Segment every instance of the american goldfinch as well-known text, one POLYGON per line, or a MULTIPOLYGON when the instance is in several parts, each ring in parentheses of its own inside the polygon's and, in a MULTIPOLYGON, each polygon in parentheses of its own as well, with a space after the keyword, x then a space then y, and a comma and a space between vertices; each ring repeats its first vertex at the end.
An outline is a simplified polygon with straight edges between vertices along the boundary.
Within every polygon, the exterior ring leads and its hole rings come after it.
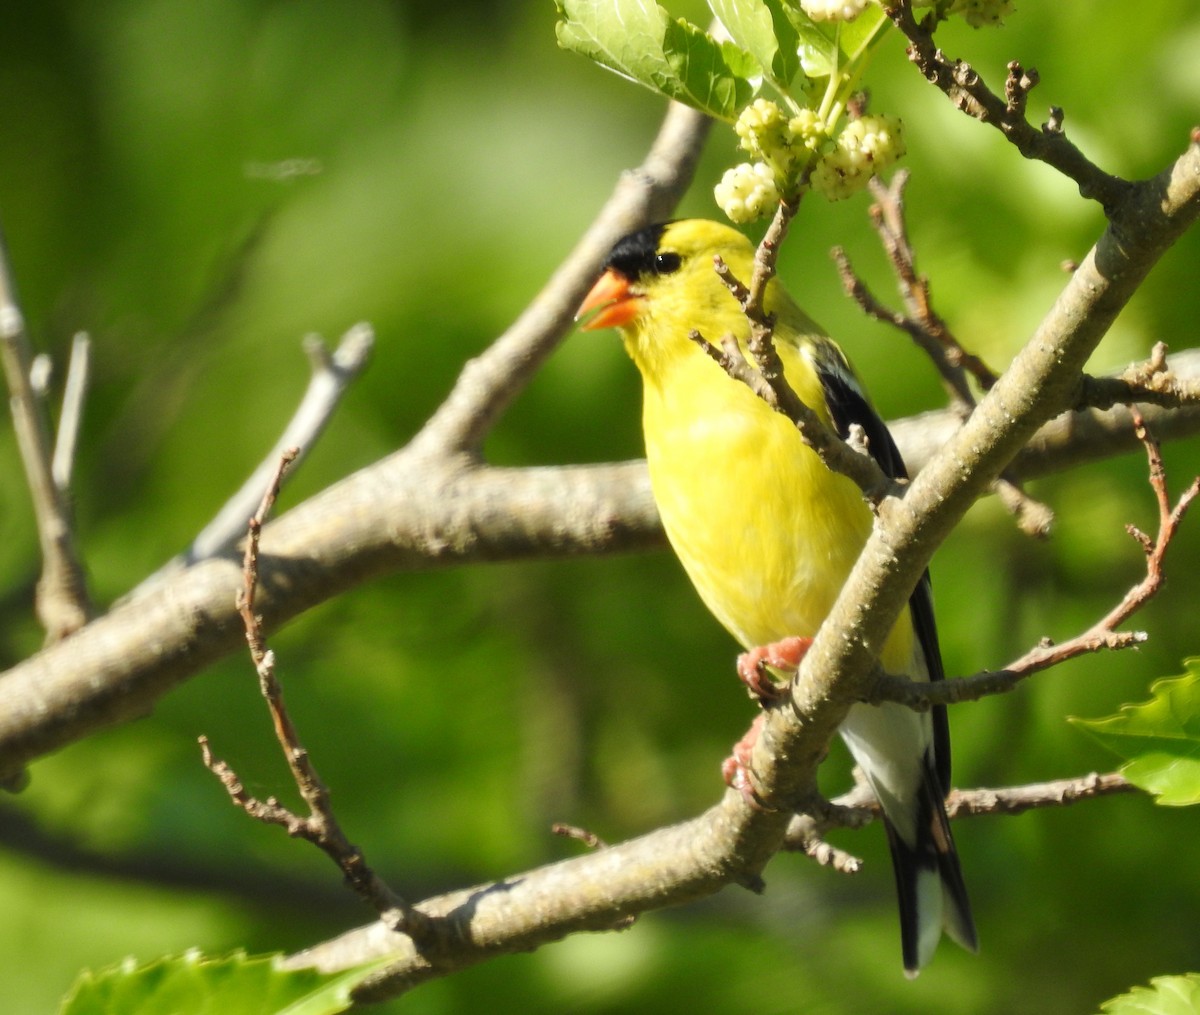
MULTIPOLYGON (((713 343, 732 333, 744 346, 750 327, 740 307, 714 270, 715 254, 746 284, 752 273, 754 250, 742 233, 713 221, 689 220, 651 226, 622 238, 607 257, 602 274, 580 307, 584 331, 616 326, 644 382, 643 427, 652 488, 668 539, 708 609, 747 650, 814 636, 833 604, 872 528, 872 515, 855 483, 829 470, 801 439, 794 425, 728 374, 688 336, 694 329, 713 343)), ((944 707, 921 713, 891 704, 854 706, 839 731, 881 803, 898 889, 904 969, 912 977, 929 961, 944 930, 965 949, 976 950, 975 930, 944 803, 950 784, 949 735, 944 707)), ((772 279, 766 291, 765 308, 776 317, 774 340, 790 385, 804 402, 844 439, 853 423, 863 426, 874 459, 892 477, 904 476, 904 465, 886 427, 872 408, 842 351, 772 279)), ((880 658, 885 671, 923 680, 943 677, 927 575, 887 639, 880 658)))

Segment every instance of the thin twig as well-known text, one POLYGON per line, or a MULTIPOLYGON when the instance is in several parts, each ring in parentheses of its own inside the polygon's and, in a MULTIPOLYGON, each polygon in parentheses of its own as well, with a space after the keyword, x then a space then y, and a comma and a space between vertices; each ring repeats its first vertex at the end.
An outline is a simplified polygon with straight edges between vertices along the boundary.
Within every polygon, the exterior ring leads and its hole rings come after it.
POLYGON ((276 469, 281 456, 290 448, 298 448, 297 464, 307 456, 331 420, 349 387, 368 365, 374 345, 374 332, 368 324, 360 323, 346 330, 332 354, 318 335, 307 335, 301 344, 312 371, 305 393, 279 439, 250 476, 193 540, 187 550, 170 560, 123 597, 121 603, 141 595, 192 564, 217 556, 231 549, 244 534, 247 517, 254 508, 276 469))
POLYGON ((607 848, 607 843, 600 837, 587 829, 564 823, 554 823, 551 827, 551 832, 558 836, 575 840, 581 843, 589 849, 602 849, 607 848))
MULTIPOLYGON (((970 376, 987 392, 994 384, 998 375, 977 355, 967 350, 955 336, 946 322, 934 309, 929 280, 917 270, 915 253, 909 237, 905 215, 904 192, 909 176, 907 170, 899 170, 888 186, 876 177, 868 184, 875 202, 870 209, 871 220, 897 279, 899 291, 907 311, 902 325, 931 356, 945 380, 954 392, 967 391, 966 377, 970 376)), ((975 400, 968 395, 964 400, 973 405, 975 400)))
POLYGON ((1025 111, 1028 93, 1038 82, 1037 71, 1031 67, 1027 72, 1017 62, 1009 63, 1004 97, 993 92, 969 64, 948 58, 935 44, 933 38, 934 18, 930 16, 917 23, 910 0, 884 0, 884 11, 910 43, 907 52, 909 58, 929 81, 941 89, 958 109, 972 117, 997 128, 1024 157, 1044 162, 1075 182, 1082 197, 1098 200, 1108 215, 1134 190, 1130 182, 1104 172, 1087 158, 1064 134, 1062 129, 1063 111, 1052 106, 1048 121, 1039 129, 1028 122, 1025 111))
MULTIPOLYGON (((1036 809, 1067 806, 1099 797, 1140 791, 1120 773, 1092 773, 1078 777, 999 788, 953 789, 946 798, 946 812, 951 820, 996 814, 1013 815, 1036 809)), ((879 817, 880 806, 869 788, 861 784, 830 802, 819 815, 797 814, 788 825, 785 848, 807 854, 823 865, 830 866, 842 873, 856 873, 859 865, 849 855, 825 842, 824 838, 830 831, 841 828, 860 829, 879 817)))
MULTIPOLYGON (((868 316, 905 332, 928 356, 940 374, 951 397, 951 407, 964 421, 977 403, 968 379, 973 378, 982 390, 990 390, 998 375, 979 357, 966 349, 934 309, 929 279, 917 271, 915 252, 908 235, 903 196, 909 174, 901 169, 887 186, 875 177, 869 183, 875 202, 870 209, 871 220, 896 278, 905 313, 891 310, 873 295, 866 283, 856 274, 843 248, 835 247, 832 252, 844 290, 868 316)), ((1054 511, 1029 496, 1012 475, 1002 474, 992 487, 1023 532, 1038 539, 1047 537, 1053 525, 1054 511)))
POLYGON ((283 453, 256 513, 250 518, 243 563, 243 588, 238 592, 236 605, 244 623, 250 654, 260 681, 260 689, 270 713, 277 738, 298 789, 310 812, 303 817, 272 798, 261 800, 250 794, 230 765, 214 757, 207 736, 199 739, 204 764, 219 778, 234 803, 256 820, 284 827, 290 836, 305 839, 324 851, 339 866, 351 887, 372 906, 389 928, 423 941, 429 934, 429 922, 397 896, 368 865, 361 850, 349 842, 333 812, 329 791, 319 776, 285 706, 282 689, 275 674, 275 655, 266 645, 261 619, 254 610, 258 581, 258 552, 260 533, 278 495, 284 472, 298 458, 299 450, 292 447, 283 453))
POLYGON ((1165 555, 1191 503, 1200 493, 1200 477, 1195 478, 1172 507, 1160 448, 1136 408, 1133 413, 1136 432, 1145 449, 1149 464, 1149 481, 1155 496, 1159 517, 1157 535, 1152 538, 1130 524, 1126 529, 1143 550, 1146 560, 1146 573, 1107 614, 1083 633, 1059 645, 1047 639, 1004 669, 930 684, 916 683, 902 678, 883 676, 879 678, 872 699, 897 701, 918 709, 980 698, 988 695, 1007 692, 1032 675, 1082 655, 1105 650, 1120 650, 1141 644, 1148 638, 1144 631, 1123 632, 1116 630, 1154 597, 1163 586, 1165 555))
POLYGON ((953 790, 946 799, 947 814, 952 819, 997 814, 1012 815, 1035 809, 1066 806, 1103 796, 1139 792, 1139 788, 1128 782, 1124 776, 1116 772, 1102 774, 1094 772, 1080 777, 995 789, 953 790))
POLYGON ((52 462, 52 476, 61 496, 66 497, 69 493, 86 398, 91 376, 91 340, 86 332, 78 332, 73 338, 63 396, 62 407, 52 462))
POLYGON ((1158 341, 1146 361, 1132 365, 1119 375, 1099 378, 1088 375, 1084 377, 1079 406, 1106 410, 1117 404, 1129 405, 1138 402, 1171 408, 1200 403, 1200 378, 1182 379, 1167 364, 1168 346, 1158 341))
POLYGON ((869 454, 861 453, 842 441, 795 392, 787 381, 773 338, 775 323, 774 315, 765 310, 764 301, 767 285, 774 276, 780 247, 798 207, 798 200, 780 203, 765 236, 757 248, 749 286, 739 279, 718 255, 714 257, 714 270, 741 308, 749 323, 750 335, 747 345, 748 359, 732 336, 719 336, 719 347, 696 330, 688 335, 734 379, 745 384, 771 407, 785 416, 796 426, 802 438, 831 470, 847 476, 857 484, 871 503, 875 504, 894 491, 895 485, 869 454))
POLYGON ((327 426, 349 386, 367 366, 374 346, 374 333, 369 324, 359 323, 347 330, 331 354, 320 336, 308 335, 302 344, 312 372, 308 386, 295 412, 274 446, 254 472, 204 529, 197 535, 184 555, 184 562, 189 563, 215 555, 229 548, 240 538, 245 525, 244 519, 272 474, 285 449, 297 448, 296 465, 303 461, 327 426))
POLYGON ((10 405, 21 455, 31 495, 40 544, 43 570, 37 585, 35 609, 46 634, 47 643, 58 641, 85 625, 93 614, 81 560, 77 549, 69 500, 55 483, 52 464, 53 442, 43 403, 36 394, 31 379, 32 355, 16 293, 4 238, 0 232, 0 352, 10 394, 10 405))

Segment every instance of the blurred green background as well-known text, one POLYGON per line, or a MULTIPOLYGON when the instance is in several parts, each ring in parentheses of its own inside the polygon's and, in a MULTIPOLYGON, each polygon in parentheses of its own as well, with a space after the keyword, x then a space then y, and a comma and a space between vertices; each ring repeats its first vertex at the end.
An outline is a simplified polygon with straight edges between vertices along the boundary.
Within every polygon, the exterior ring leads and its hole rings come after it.
MULTIPOLYGON (((76 483, 80 535, 97 599, 107 604, 184 546, 271 445, 308 379, 299 339, 369 320, 379 334, 375 359, 284 498, 283 508, 403 444, 445 394, 464 361, 485 347, 531 297, 651 138, 662 110, 656 97, 555 48, 552 4, 219 0, 192 6, 163 0, 55 0, 11 10, 0 33, 0 209, 34 342, 61 362, 75 329, 93 333, 96 365, 76 483)), ((718 765, 754 714, 731 672, 733 649, 667 554, 490 566, 393 577, 337 599, 271 636, 291 707, 353 838, 409 898, 510 874, 577 850, 547 831, 559 819, 617 840, 699 812, 720 793, 718 765)), ((1200 969, 1200 815, 1124 796, 1063 810, 963 821, 956 829, 983 943, 978 958, 947 945, 916 983, 901 976, 892 879, 880 828, 836 839, 868 862, 853 880, 788 855, 772 862, 764 898, 732 889, 699 905, 645 916, 627 933, 583 936, 427 985, 385 1009, 409 1012, 1082 1012, 1151 975, 1200 969)), ((34 765, 29 790, 0 804, 0 1006, 13 1013, 50 1011, 81 968, 183 949, 298 949, 368 919, 323 857, 236 812, 197 758, 196 735, 206 733, 258 794, 291 794, 247 660, 232 658, 163 700, 151 718, 88 739, 34 765)), ((994 132, 962 117, 908 65, 893 38, 871 72, 874 107, 906 118, 912 233, 940 310, 971 348, 1003 367, 1063 286, 1062 260, 1081 257, 1102 228, 1102 215, 1049 169, 1022 161, 994 132)), ((1142 557, 1122 526, 1155 524, 1142 456, 1129 456, 1034 485, 1059 514, 1051 543, 1022 538, 994 502, 980 503, 934 561, 947 670, 955 675, 1004 664, 1042 636, 1069 637, 1101 615, 1139 575, 1142 557)), ((946 28, 939 41, 998 83, 1010 58, 1042 71, 1030 109, 1064 106, 1068 133, 1106 169, 1130 177, 1155 173, 1181 149, 1200 112, 1200 10, 1189 0, 1099 6, 1081 1, 1023 6, 1004 31, 946 28)), ((1107 715, 1197 650, 1199 519, 1178 540, 1169 592, 1137 621, 1152 637, 1139 653, 1087 659, 953 714, 957 784, 993 786, 1081 774, 1114 762, 1063 717, 1107 715)), ((639 455, 638 381, 614 337, 600 333, 567 340, 489 440, 489 458, 505 465, 616 460, 639 455)), ((889 418, 941 405, 939 382, 904 338, 866 322, 841 295, 827 250, 841 242, 881 296, 892 288, 860 197, 836 206, 806 204, 783 259, 787 284, 845 345, 889 418)), ((1144 356, 1154 341, 1197 345, 1199 236, 1191 235, 1169 254, 1095 356, 1097 372, 1144 356)), ((41 644, 30 610, 37 544, 10 427, 0 430, 0 646, 7 667, 41 644)), ((730 128, 718 127, 682 213, 712 216, 711 185, 736 157, 730 128)), ((1166 448, 1177 488, 1200 468, 1200 441, 1166 448)), ((848 766, 839 746, 828 763, 827 791, 846 786, 848 766)), ((672 8, 703 22, 703 8, 672 8)))

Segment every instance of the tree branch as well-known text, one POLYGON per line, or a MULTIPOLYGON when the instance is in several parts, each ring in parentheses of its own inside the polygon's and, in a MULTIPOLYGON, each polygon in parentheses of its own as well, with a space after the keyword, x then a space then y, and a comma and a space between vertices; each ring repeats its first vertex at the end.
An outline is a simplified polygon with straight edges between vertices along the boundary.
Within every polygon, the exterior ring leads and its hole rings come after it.
MULTIPOLYGON (((1015 815, 1031 810, 1067 806, 1102 796, 1141 792, 1120 773, 1101 774, 1093 772, 1083 776, 1001 788, 952 789, 946 800, 947 815, 951 820, 996 814, 1015 815)), ((847 861, 848 854, 825 843, 824 838, 830 831, 840 828, 861 829, 880 817, 881 809, 869 787, 860 781, 853 789, 829 802, 821 812, 793 815, 788 827, 785 848, 807 854, 823 866, 831 866, 842 873, 857 873, 857 866, 847 861)))
POLYGON ((1146 575, 1131 588, 1117 605, 1085 632, 1061 644, 1056 644, 1047 639, 1005 669, 929 684, 888 676, 881 676, 871 700, 893 700, 922 710, 936 704, 947 704, 1010 691, 1028 677, 1081 655, 1104 650, 1118 650, 1134 646, 1147 640, 1145 632, 1121 632, 1117 630, 1160 591, 1165 580, 1164 563, 1165 555, 1191 503, 1200 493, 1200 477, 1195 478, 1172 507, 1168 492, 1164 465, 1158 443, 1148 431, 1140 414, 1134 409, 1134 420, 1139 440, 1143 443, 1149 460, 1149 481, 1155 496, 1159 514, 1158 532, 1153 539, 1131 525, 1126 527, 1146 556, 1146 575))
MULTIPOLYGON (((476 448, 492 424, 572 322, 573 310, 614 240, 651 219, 665 217, 687 187, 710 123, 702 114, 671 103, 660 133, 642 166, 626 174, 584 238, 518 321, 482 355, 466 365, 448 398, 407 448, 340 482, 271 524, 264 532, 261 594, 266 618, 275 625, 376 575, 466 561, 598 552, 660 545, 661 536, 642 465, 504 471, 480 466, 476 448)), ((228 549, 198 562, 166 581, 144 586, 82 632, 66 654, 42 653, 0 676, 0 785, 18 786, 24 762, 100 727, 143 715, 162 693, 236 647, 241 634, 231 598, 240 578, 233 554, 228 549)))
MULTIPOLYGON (((263 539, 264 612, 277 625, 353 587, 385 574, 502 560, 541 559, 662 548, 664 544, 643 461, 606 465, 508 469, 414 460, 402 452, 369 467, 310 499, 267 526, 263 539)), ((133 596, 71 637, 70 645, 51 646, 0 675, 0 772, 12 777, 27 762, 106 726, 144 715, 158 697, 244 644, 232 598, 241 578, 234 554, 228 552, 191 566, 151 589, 133 596)), ((1012 465, 1014 475, 1030 478, 1137 448, 1128 410, 1068 412, 1044 426, 1012 465)), ((889 424, 912 471, 922 469, 962 424, 947 410, 889 424)), ((1200 408, 1167 410, 1146 407, 1146 419, 1157 432, 1179 438, 1200 434, 1200 408)), ((1200 377, 1200 350, 1171 357, 1172 370, 1184 376, 1200 377)))
MULTIPOLYGON (((408 447, 320 493, 268 525, 263 534, 261 599, 266 620, 275 625, 374 577, 394 572, 490 561, 606 553, 663 546, 643 462, 598 466, 519 469, 490 469, 462 455, 441 460, 408 447)), ((241 576, 235 558, 229 553, 197 563, 149 593, 136 595, 74 635, 69 646, 52 646, 0 675, 0 779, 16 779, 25 763, 103 727, 144 715, 159 696, 240 645, 243 635, 231 601, 241 576)), ((1103 275, 1091 282, 1102 269, 1112 274, 1120 291, 1132 291, 1149 266, 1145 258, 1159 254, 1195 214, 1183 184, 1197 164, 1194 147, 1171 175, 1140 185, 1139 197, 1073 279, 1039 337, 1050 344, 1055 326, 1088 318, 1080 293, 1111 316, 1122 302, 1103 275), (1116 229, 1128 232, 1128 242, 1113 239, 1116 229)), ((1047 425, 1012 464, 1015 476, 1034 476, 1135 445, 1125 410, 1070 412, 1047 425)), ((942 412, 892 426, 911 469, 926 467, 948 445, 967 463, 975 452, 953 416, 942 412)), ((1147 410, 1146 417, 1159 433, 1178 437, 1200 432, 1200 411, 1189 405, 1179 410, 1147 410)), ((987 409, 987 426, 1003 427, 1009 403, 1019 408, 1025 388, 1019 380, 987 409)), ((1200 377, 1200 353, 1171 357, 1170 366, 1179 376, 1200 377)), ((911 488, 897 508, 902 514, 917 504, 911 488)), ((1062 404, 1078 404, 1078 389, 1071 385, 1062 404)), ((967 425, 983 425, 986 401, 967 425)), ((943 457, 938 482, 946 482, 946 461, 943 457)), ((653 179, 635 174, 648 187, 653 179)))
POLYGON ((1009 64, 1004 97, 992 91, 970 65, 957 59, 948 59, 933 41, 934 18, 930 16, 917 23, 910 0, 884 0, 884 11, 910 43, 906 53, 925 77, 947 95, 956 108, 972 117, 997 128, 1026 158, 1044 162, 1075 182, 1084 198, 1097 200, 1109 215, 1128 198, 1134 184, 1104 172, 1095 165, 1067 138, 1062 129, 1063 111, 1051 106, 1049 120, 1039 128, 1033 127, 1026 118, 1027 95, 1038 82, 1037 70, 1030 68, 1027 72, 1015 61, 1009 64))
POLYGON ((32 499, 43 565, 36 592, 36 612, 50 643, 57 642, 85 625, 93 614, 81 560, 76 543, 67 491, 54 481, 53 444, 44 408, 31 383, 32 356, 16 294, 4 236, 0 232, 0 354, 10 394, 10 403, 20 451, 32 499))
POLYGON ((598 266, 617 240, 651 222, 668 218, 690 183, 711 124, 707 116, 673 101, 642 166, 624 174, 612 196, 572 251, 515 322, 485 352, 465 365, 452 392, 411 444, 414 453, 436 456, 462 454, 475 459, 490 428, 522 390, 574 323, 574 313, 597 275, 598 266))
POLYGON ((786 806, 810 789, 824 748, 854 702, 869 698, 883 644, 935 550, 970 507, 1044 423, 1080 400, 1084 364, 1117 315, 1164 252, 1200 215, 1200 143, 1193 142, 1174 164, 1154 178, 1135 185, 1110 215, 1110 224, 1011 365, 981 401, 970 418, 911 482, 903 499, 888 498, 880 505, 877 526, 805 657, 784 706, 769 710, 752 756, 752 774, 761 799, 774 806, 786 806))
MULTIPOLYGON (((834 827, 864 827, 878 815, 869 793, 861 787, 825 806, 819 819, 752 811, 735 791, 727 792, 721 803, 695 819, 503 880, 424 900, 415 907, 427 917, 448 927, 446 949, 435 966, 405 935, 393 933, 381 922, 361 927, 289 957, 285 966, 335 972, 391 955, 395 961, 356 990, 355 998, 362 1003, 393 998, 420 984, 500 955, 531 950, 580 930, 614 930, 641 912, 692 901, 734 883, 757 881, 757 862, 744 855, 745 843, 759 838, 772 842, 778 825, 785 823, 787 848, 809 850, 814 858, 845 873, 854 873, 858 862, 842 850, 826 845, 819 837, 834 827)), ((955 819, 987 814, 1013 814, 1036 808, 1067 805, 1105 795, 1137 791, 1118 774, 1092 775, 1001 789, 954 790, 947 801, 948 814, 955 819)))
POLYGON ((349 329, 341 338, 336 349, 331 354, 319 336, 308 335, 302 343, 313 372, 306 391, 282 434, 257 468, 195 538, 184 553, 172 559, 128 594, 135 597, 191 564, 231 550, 244 535, 246 524, 285 451, 297 448, 296 463, 302 462, 326 428, 349 386, 367 366, 374 346, 374 332, 368 324, 360 323, 349 329))
POLYGON ((418 915, 370 868, 361 850, 349 842, 332 808, 330 796, 299 736, 284 702, 281 686, 275 674, 275 657, 266 644, 261 618, 254 609, 258 582, 258 555, 261 529, 276 500, 286 470, 298 459, 299 449, 290 447, 283 452, 257 510, 249 521, 243 564, 243 587, 236 597, 236 606, 242 618, 249 650, 284 758, 309 813, 303 817, 273 798, 262 800, 250 794, 231 766, 213 755, 207 736, 199 737, 203 763, 222 783, 234 804, 258 821, 284 827, 290 836, 311 842, 328 855, 340 868, 348 884, 378 913, 382 921, 392 930, 405 933, 422 942, 428 938, 430 928, 426 920, 418 915))

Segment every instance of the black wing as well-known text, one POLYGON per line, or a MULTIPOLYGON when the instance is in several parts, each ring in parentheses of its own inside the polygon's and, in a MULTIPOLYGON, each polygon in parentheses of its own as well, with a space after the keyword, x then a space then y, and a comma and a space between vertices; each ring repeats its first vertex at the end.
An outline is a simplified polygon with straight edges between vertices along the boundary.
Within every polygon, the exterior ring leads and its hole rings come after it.
MULTIPOLYGON (((907 470, 896 444, 885 424, 870 404, 845 362, 825 362, 817 359, 815 363, 836 432, 843 440, 847 439, 852 425, 859 424, 866 434, 869 452, 886 474, 893 479, 907 478, 907 470)), ((944 674, 933 608, 930 577, 927 569, 910 596, 910 611, 930 681, 943 680, 944 674)), ((935 769, 944 795, 950 791, 950 740, 945 705, 931 708, 935 769)))

